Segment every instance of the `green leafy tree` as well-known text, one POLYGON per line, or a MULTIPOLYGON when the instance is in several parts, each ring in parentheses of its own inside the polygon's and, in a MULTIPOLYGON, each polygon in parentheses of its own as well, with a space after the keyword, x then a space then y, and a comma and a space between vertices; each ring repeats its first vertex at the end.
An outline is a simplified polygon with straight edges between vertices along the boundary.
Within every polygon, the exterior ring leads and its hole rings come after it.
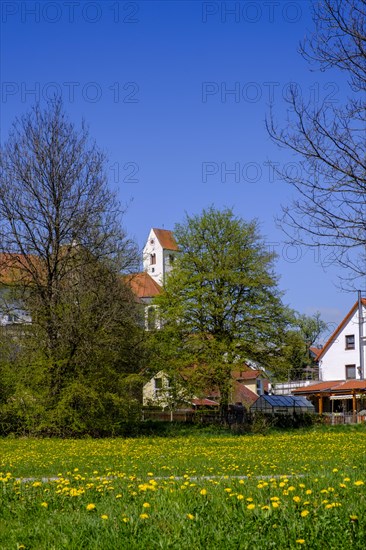
POLYGON ((0 165, 0 277, 2 305, 7 304, 10 312, 14 303, 31 314, 32 322, 25 330, 19 329, 13 339, 13 347, 18 349, 17 361, 13 366, 14 378, 8 376, 9 353, 4 348, 3 363, 9 384, 4 392, 8 397, 3 406, 4 411, 29 424, 27 415, 22 416, 23 404, 33 405, 32 428, 57 433, 67 429, 71 433, 103 430, 138 412, 139 402, 139 372, 143 359, 143 331, 139 324, 140 313, 122 274, 135 269, 139 262, 135 244, 129 240, 123 228, 123 211, 115 194, 108 185, 105 156, 91 140, 85 124, 78 128, 68 120, 60 101, 53 101, 43 110, 38 106, 15 122, 1 150, 0 165))
POLYGON ((232 369, 246 360, 256 361, 273 369, 280 349, 281 339, 288 321, 286 311, 282 303, 273 269, 274 255, 267 249, 259 233, 257 221, 246 222, 236 217, 231 209, 218 210, 211 206, 199 215, 186 217, 185 223, 177 225, 174 232, 180 251, 174 267, 166 282, 163 293, 157 300, 163 329, 154 332, 154 347, 161 362, 173 371, 184 372, 193 385, 192 392, 216 387, 220 391, 222 411, 226 410, 230 395, 232 369))

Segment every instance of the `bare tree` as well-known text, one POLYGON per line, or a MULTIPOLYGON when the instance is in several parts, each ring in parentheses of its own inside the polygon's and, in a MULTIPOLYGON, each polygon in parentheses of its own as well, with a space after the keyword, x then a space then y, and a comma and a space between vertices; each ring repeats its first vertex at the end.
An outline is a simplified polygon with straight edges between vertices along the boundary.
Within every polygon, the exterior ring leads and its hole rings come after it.
POLYGON ((283 216, 280 223, 292 242, 322 248, 324 260, 334 262, 346 269, 348 280, 353 281, 366 274, 366 27, 366 0, 320 0, 313 5, 314 34, 301 45, 301 53, 311 66, 323 71, 335 69, 347 76, 349 94, 343 105, 331 104, 325 101, 317 105, 304 100, 298 90, 293 89, 289 97, 290 113, 285 128, 279 128, 271 112, 267 122, 268 132, 277 144, 294 152, 299 160, 300 169, 297 175, 285 170, 278 172, 281 178, 297 190, 298 195, 292 205, 283 208, 283 216))
MULTIPOLYGON (((123 213, 115 193, 108 187, 105 156, 90 139, 84 123, 79 130, 67 119, 60 101, 55 100, 43 111, 38 105, 28 114, 15 121, 8 140, 1 149, 0 169, 0 269, 5 285, 11 283, 17 299, 31 312, 33 331, 48 363, 51 393, 57 396, 63 385, 63 374, 70 372, 70 365, 81 360, 80 345, 85 355, 87 349, 95 350, 96 334, 111 335, 123 318, 131 320, 132 299, 127 288, 122 289, 123 283, 120 274, 135 268, 137 263, 137 248, 126 236, 121 224, 123 213)), ((111 348, 111 339, 107 341, 107 347, 111 348)))

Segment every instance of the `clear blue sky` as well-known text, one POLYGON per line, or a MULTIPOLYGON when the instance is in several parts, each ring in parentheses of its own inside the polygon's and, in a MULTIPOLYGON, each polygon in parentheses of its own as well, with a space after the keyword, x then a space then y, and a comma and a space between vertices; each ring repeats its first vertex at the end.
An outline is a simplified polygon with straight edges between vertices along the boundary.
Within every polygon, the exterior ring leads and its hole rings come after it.
POLYGON ((297 162, 289 153, 280 151, 270 142, 263 121, 271 103, 280 122, 286 118, 286 107, 283 100, 289 82, 295 82, 311 101, 326 97, 339 102, 343 93, 338 74, 312 73, 297 51, 299 43, 312 27, 308 1, 261 0, 244 2, 154 1, 123 2, 55 1, 51 2, 9 1, 1 2, 1 140, 5 140, 14 117, 27 111, 34 102, 61 91, 65 108, 74 122, 87 121, 92 135, 109 157, 111 183, 117 188, 122 201, 129 205, 125 220, 126 229, 142 247, 151 227, 173 228, 188 213, 197 213, 209 205, 234 207, 236 214, 246 219, 258 218, 267 243, 278 252, 277 268, 286 303, 300 312, 310 314, 319 310, 327 322, 339 322, 356 299, 355 295, 342 292, 336 287, 336 270, 330 267, 325 273, 314 251, 286 246, 284 236, 274 223, 282 204, 289 204, 293 191, 287 185, 274 179, 268 161, 282 163, 297 162))

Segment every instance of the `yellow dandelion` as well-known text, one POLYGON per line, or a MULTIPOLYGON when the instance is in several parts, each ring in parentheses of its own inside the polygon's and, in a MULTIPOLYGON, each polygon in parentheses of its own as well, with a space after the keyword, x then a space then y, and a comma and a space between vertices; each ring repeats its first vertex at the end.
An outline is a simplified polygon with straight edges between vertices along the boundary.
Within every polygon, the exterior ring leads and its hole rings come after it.
POLYGON ((295 503, 299 503, 301 500, 302 499, 298 496, 294 496, 293 499, 293 500, 295 503))
POLYGON ((244 498, 245 497, 241 494, 238 494, 237 497, 238 500, 243 500, 244 498))
POLYGON ((303 510, 301 513, 301 517, 305 518, 306 517, 309 515, 309 511, 307 510, 303 510))
POLYGON ((97 506, 93 503, 89 503, 86 507, 87 511, 91 511, 95 509, 96 507, 97 506))
POLYGON ((358 480, 354 482, 355 487, 356 486, 360 486, 364 485, 364 482, 362 480, 358 480))
POLYGON ((356 515, 350 515, 349 517, 352 522, 357 522, 358 520, 358 516, 356 515))
POLYGON ((189 513, 188 512, 187 517, 189 520, 194 520, 194 515, 193 515, 189 513))
POLYGON ((48 508, 48 503, 46 502, 42 502, 41 505, 42 507, 47 508, 48 508))
POLYGON ((123 517, 122 520, 125 524, 126 523, 129 521, 129 518, 127 517, 123 517))
POLYGON ((264 510, 268 510, 271 508, 267 505, 264 505, 264 507, 263 505, 261 509, 264 510))
POLYGON ((108 515, 104 514, 102 514, 101 517, 102 520, 107 520, 108 519, 108 515))
POLYGON ((305 542, 305 540, 303 539, 298 539, 297 538, 296 543, 300 544, 304 544, 305 542))
POLYGON ((275 501, 272 502, 272 507, 274 508, 278 508, 280 506, 279 502, 275 501))
POLYGON ((252 510, 255 509, 255 504, 251 503, 252 504, 248 504, 247 507, 248 510, 252 510))
POLYGON ((312 494, 312 490, 309 489, 305 491, 305 494, 308 495, 312 494))
POLYGON ((140 519, 148 519, 149 517, 150 516, 146 513, 143 513, 139 515, 140 519))
POLYGON ((143 504, 143 508, 150 508, 150 504, 148 502, 144 502, 143 504))
POLYGON ((200 494, 204 496, 207 495, 207 490, 206 489, 202 489, 200 492, 200 494))

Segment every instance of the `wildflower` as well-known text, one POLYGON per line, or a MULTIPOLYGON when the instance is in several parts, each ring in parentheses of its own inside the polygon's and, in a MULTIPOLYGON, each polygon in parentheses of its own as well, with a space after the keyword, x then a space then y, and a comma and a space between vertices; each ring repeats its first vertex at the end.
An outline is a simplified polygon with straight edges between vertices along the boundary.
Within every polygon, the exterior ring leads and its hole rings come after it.
POLYGON ((42 502, 41 505, 42 507, 47 508, 48 508, 48 503, 46 502, 42 502))
POLYGON ((278 508, 279 506, 279 502, 275 501, 273 502, 272 503, 272 507, 274 508, 278 508))
POLYGON ((264 507, 263 505, 261 509, 264 510, 268 510, 271 508, 267 505, 264 505, 264 507))
POLYGON ((312 494, 312 490, 308 489, 309 490, 306 490, 305 494, 308 495, 312 494))
POLYGON ((144 502, 143 504, 143 508, 149 508, 150 506, 151 505, 147 502, 144 502))
POLYGON ((358 516, 356 515, 350 515, 349 517, 352 522, 357 522, 358 520, 358 516))
POLYGON ((305 542, 305 540, 303 539, 298 539, 297 538, 296 543, 300 544, 304 544, 305 542))
POLYGON ((32 486, 33 487, 39 487, 43 484, 41 483, 43 482, 37 481, 33 483, 32 486))
POLYGON ((205 496, 207 494, 207 490, 206 489, 202 489, 200 492, 201 495, 205 496))
POLYGON ((301 517, 303 517, 303 518, 307 516, 308 514, 309 516, 309 511, 307 510, 303 510, 301 513, 301 517))
POLYGON ((298 496, 294 496, 293 499, 293 500, 295 503, 299 503, 301 500, 302 499, 298 496))
POLYGON ((122 498, 122 494, 117 494, 115 498, 117 499, 122 498))
POLYGON ((108 515, 104 514, 102 515, 101 516, 102 521, 103 520, 107 520, 108 519, 108 515))
POLYGON ((93 503, 89 503, 86 507, 87 511, 91 511, 95 509, 96 507, 97 506, 93 503))
POLYGON ((146 513, 143 513, 139 515, 140 519, 148 519, 149 517, 150 516, 146 513))
POLYGON ((241 494, 238 494, 237 497, 238 500, 243 500, 244 498, 245 497, 241 494))
POLYGON ((248 501, 246 502, 252 502, 253 500, 253 498, 252 497, 248 497, 246 500, 248 501))
POLYGON ((248 510, 253 510, 255 508, 255 504, 251 503, 252 504, 248 504, 247 507, 248 510))
POLYGON ((230 488, 225 488, 225 492, 231 493, 230 492, 233 490, 230 488))
POLYGON ((188 512, 187 517, 188 519, 193 520, 194 519, 194 515, 193 515, 189 513, 188 512))
POLYGON ((129 521, 129 518, 127 517, 123 517, 122 520, 125 524, 126 523, 129 521))
POLYGON ((364 482, 361 480, 357 480, 359 481, 355 481, 354 484, 356 486, 360 486, 364 485, 364 482))

